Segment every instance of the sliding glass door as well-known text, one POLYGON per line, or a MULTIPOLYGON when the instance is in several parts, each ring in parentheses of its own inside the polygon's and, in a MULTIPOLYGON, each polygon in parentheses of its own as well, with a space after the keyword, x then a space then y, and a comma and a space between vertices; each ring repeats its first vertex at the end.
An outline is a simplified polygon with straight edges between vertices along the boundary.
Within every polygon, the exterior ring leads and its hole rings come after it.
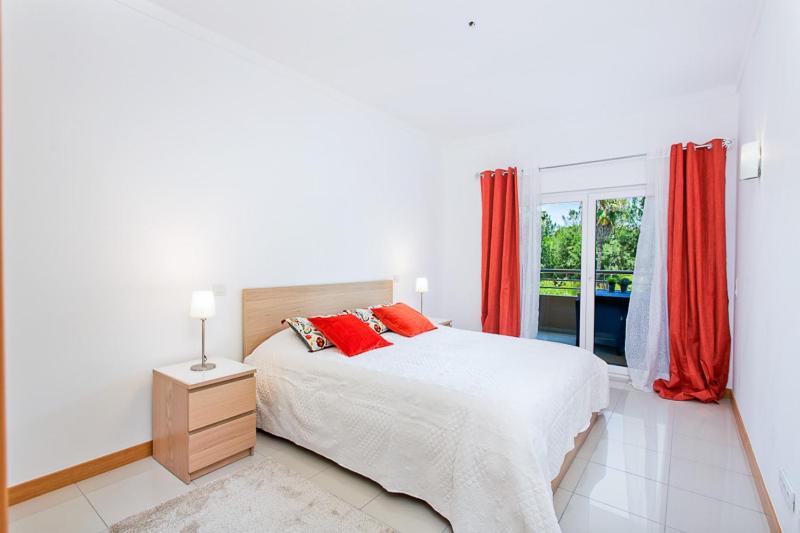
POLYGON ((541 209, 541 262, 538 335, 540 339, 580 346, 593 352, 610 364, 622 367, 627 366, 624 349, 627 314, 632 286, 637 244, 644 203, 644 190, 640 188, 618 188, 543 195, 541 209))
POLYGON ((587 315, 587 339, 592 340, 590 349, 609 364, 626 367, 625 346, 627 318, 632 287, 637 247, 645 199, 642 190, 624 192, 613 191, 590 195, 594 210, 593 230, 588 248, 592 251, 592 266, 594 281, 594 290, 588 305, 590 311, 587 315))
POLYGON ((582 199, 567 199, 563 201, 555 201, 541 205, 541 245, 539 299, 539 317, 538 338, 551 341, 574 345, 579 345, 579 298, 583 283, 583 244, 584 238, 583 209, 584 203, 582 199))

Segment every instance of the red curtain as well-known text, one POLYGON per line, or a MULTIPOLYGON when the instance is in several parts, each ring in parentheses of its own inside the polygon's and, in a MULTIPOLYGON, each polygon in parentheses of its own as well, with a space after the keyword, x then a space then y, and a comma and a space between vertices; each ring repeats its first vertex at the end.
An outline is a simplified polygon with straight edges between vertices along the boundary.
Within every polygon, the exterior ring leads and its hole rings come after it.
POLYGON ((515 336, 520 336, 520 280, 518 194, 516 168, 508 168, 507 170, 485 171, 481 173, 482 217, 482 267, 481 272, 482 290, 481 324, 484 332, 515 336))
POLYGON ((657 380, 652 387, 663 398, 678 400, 696 399, 705 402, 718 401, 723 395, 728 381, 730 345, 726 264, 725 191, 725 168, 726 154, 721 140, 715 138, 708 149, 698 149, 690 142, 685 150, 680 143, 671 147, 668 235, 668 305, 670 360, 670 380, 657 380))

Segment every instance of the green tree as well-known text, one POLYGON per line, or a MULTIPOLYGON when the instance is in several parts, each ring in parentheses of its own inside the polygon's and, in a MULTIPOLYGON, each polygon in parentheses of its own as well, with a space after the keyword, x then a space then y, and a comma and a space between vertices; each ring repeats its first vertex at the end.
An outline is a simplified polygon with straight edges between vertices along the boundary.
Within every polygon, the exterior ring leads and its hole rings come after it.
MULTIPOLYGON (((598 270, 634 270, 636 251, 645 199, 643 197, 598 200, 596 207, 596 257, 598 270)), ((545 208, 541 211, 541 268, 546 269, 565 269, 580 270, 581 266, 582 226, 580 209, 570 210, 566 216, 562 216, 560 221, 555 221, 545 208)), ((580 285, 579 274, 559 274, 560 281, 543 278, 541 292, 545 294, 572 294, 577 294, 580 285)))
POLYGON ((598 270, 634 270, 636 251, 640 230, 645 198, 641 197, 601 200, 597 201, 596 218, 596 262, 598 270))

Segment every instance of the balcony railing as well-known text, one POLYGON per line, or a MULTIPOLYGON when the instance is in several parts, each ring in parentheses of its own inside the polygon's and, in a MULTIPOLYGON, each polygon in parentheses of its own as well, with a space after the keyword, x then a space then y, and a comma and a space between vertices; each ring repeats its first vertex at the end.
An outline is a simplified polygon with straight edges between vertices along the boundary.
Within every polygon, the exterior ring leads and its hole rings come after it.
MULTIPOLYGON (((540 294, 544 295, 565 296, 579 296, 581 289, 581 271, 578 269, 550 269, 542 268, 540 275, 540 294)), ((633 279, 633 270, 599 270, 595 272, 595 290, 609 290, 609 278, 613 276, 619 280, 623 278, 627 279, 631 282, 628 286, 628 290, 631 290, 633 279)), ((616 290, 621 290, 619 282, 616 285, 616 290)))

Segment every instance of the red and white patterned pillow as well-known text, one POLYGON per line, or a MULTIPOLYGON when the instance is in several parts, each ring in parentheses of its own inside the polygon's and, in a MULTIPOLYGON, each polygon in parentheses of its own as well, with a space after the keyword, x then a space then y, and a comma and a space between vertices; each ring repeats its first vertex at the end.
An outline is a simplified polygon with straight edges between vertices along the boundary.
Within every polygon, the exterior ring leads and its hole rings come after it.
POLYGON ((375 306, 372 308, 358 308, 346 310, 344 312, 355 316, 367 324, 378 334, 382 334, 388 331, 388 327, 372 313, 371 309, 378 307, 384 307, 382 306, 375 306))
MULTIPOLYGON (((307 317, 292 317, 287 318, 282 321, 288 324, 297 334, 300 338, 307 346, 310 352, 314 352, 334 346, 334 345, 322 332, 309 321, 307 317)), ((338 316, 336 315, 326 315, 329 316, 338 316)))

